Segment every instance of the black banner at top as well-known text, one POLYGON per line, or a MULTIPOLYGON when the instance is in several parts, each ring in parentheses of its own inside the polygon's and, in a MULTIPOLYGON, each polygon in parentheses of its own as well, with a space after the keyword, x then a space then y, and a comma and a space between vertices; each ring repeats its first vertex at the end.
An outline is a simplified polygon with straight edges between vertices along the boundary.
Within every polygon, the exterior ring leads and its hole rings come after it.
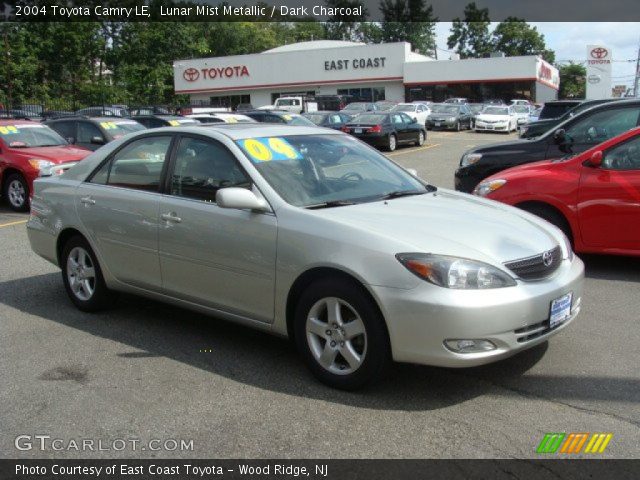
MULTIPOLYGON (((202 22, 225 21, 337 21, 346 22, 379 21, 383 19, 380 7, 382 0, 229 0, 222 2, 215 0, 188 0, 182 1, 160 0, 105 0, 79 1, 57 0, 32 0, 8 1, 4 0, 0 9, 0 21, 94 21, 98 19, 114 21, 195 21, 202 22)), ((502 21, 511 17, 532 21, 567 22, 633 22, 640 21, 640 11, 637 0, 478 0, 474 3, 480 9, 487 8, 490 21, 502 21)), ((464 8, 473 0, 424 0, 424 5, 433 7, 433 16, 435 21, 449 21, 464 17, 464 8)), ((391 2, 404 2, 408 5, 408 0, 391 0, 391 2)))

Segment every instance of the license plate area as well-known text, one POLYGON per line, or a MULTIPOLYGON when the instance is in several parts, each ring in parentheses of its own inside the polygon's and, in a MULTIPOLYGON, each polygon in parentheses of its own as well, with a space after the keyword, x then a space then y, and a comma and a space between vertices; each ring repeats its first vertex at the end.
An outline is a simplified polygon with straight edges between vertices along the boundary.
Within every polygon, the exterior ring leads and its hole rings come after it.
POLYGON ((570 317, 573 296, 573 292, 570 292, 552 301, 550 307, 549 327, 552 329, 559 325, 570 317))
POLYGON ((359 134, 361 134, 363 131, 364 130, 360 128, 356 128, 355 130, 354 128, 354 133, 359 134))

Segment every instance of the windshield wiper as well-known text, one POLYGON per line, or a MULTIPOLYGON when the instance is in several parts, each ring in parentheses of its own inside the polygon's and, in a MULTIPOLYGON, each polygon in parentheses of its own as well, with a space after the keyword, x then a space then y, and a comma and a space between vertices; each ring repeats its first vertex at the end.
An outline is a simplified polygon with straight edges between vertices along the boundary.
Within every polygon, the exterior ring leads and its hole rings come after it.
POLYGON ((341 200, 333 200, 335 201, 330 201, 317 204, 310 205, 303 208, 310 209, 317 209, 337 207, 344 206, 354 205, 357 203, 353 201, 341 200))
POLYGON ((434 191, 435 187, 432 189, 425 188, 425 190, 403 190, 393 191, 379 197, 378 200, 384 200, 402 197, 406 196, 421 195, 429 192, 434 191))

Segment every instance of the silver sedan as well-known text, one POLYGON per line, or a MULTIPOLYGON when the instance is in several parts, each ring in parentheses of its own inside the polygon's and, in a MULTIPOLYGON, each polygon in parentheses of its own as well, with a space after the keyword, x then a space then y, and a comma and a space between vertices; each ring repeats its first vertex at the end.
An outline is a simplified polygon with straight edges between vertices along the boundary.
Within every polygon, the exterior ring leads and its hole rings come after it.
POLYGON ((380 377, 392 361, 464 368, 499 360, 540 343, 566 327, 580 312, 584 268, 560 230, 533 215, 503 204, 433 187, 355 138, 340 132, 314 127, 238 124, 215 127, 164 128, 133 134, 105 146, 62 175, 36 180, 28 229, 32 250, 62 268, 62 279, 70 299, 79 309, 90 312, 109 307, 119 291, 139 294, 292 338, 312 372, 322 381, 337 388, 354 389, 380 377))

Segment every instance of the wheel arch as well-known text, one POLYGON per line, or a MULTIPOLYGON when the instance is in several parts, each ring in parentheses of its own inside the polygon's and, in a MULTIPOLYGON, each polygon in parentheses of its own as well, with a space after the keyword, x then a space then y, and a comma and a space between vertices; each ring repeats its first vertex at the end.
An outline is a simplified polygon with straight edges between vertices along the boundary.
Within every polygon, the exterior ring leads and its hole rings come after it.
POLYGON ((77 229, 73 227, 67 227, 60 232, 56 241, 56 258, 60 267, 62 265, 61 261, 62 253, 66 244, 69 240, 71 238, 75 236, 79 236, 85 239, 89 243, 85 236, 77 229))
POLYGON ((513 205, 521 209, 528 211, 528 207, 539 208, 548 210, 558 215, 566 222, 571 234, 570 240, 575 244, 576 240, 579 236, 578 226, 573 223, 569 214, 561 207, 551 202, 544 200, 526 200, 513 205))
POLYGON ((314 267, 300 274, 293 283, 290 288, 287 297, 285 313, 287 332, 289 339, 294 340, 295 336, 294 330, 295 310, 298 302, 303 293, 313 282, 327 278, 340 278, 349 281, 358 287, 369 299, 383 318, 388 339, 389 337, 389 329, 383 311, 375 297, 360 279, 349 273, 333 267, 314 267))

